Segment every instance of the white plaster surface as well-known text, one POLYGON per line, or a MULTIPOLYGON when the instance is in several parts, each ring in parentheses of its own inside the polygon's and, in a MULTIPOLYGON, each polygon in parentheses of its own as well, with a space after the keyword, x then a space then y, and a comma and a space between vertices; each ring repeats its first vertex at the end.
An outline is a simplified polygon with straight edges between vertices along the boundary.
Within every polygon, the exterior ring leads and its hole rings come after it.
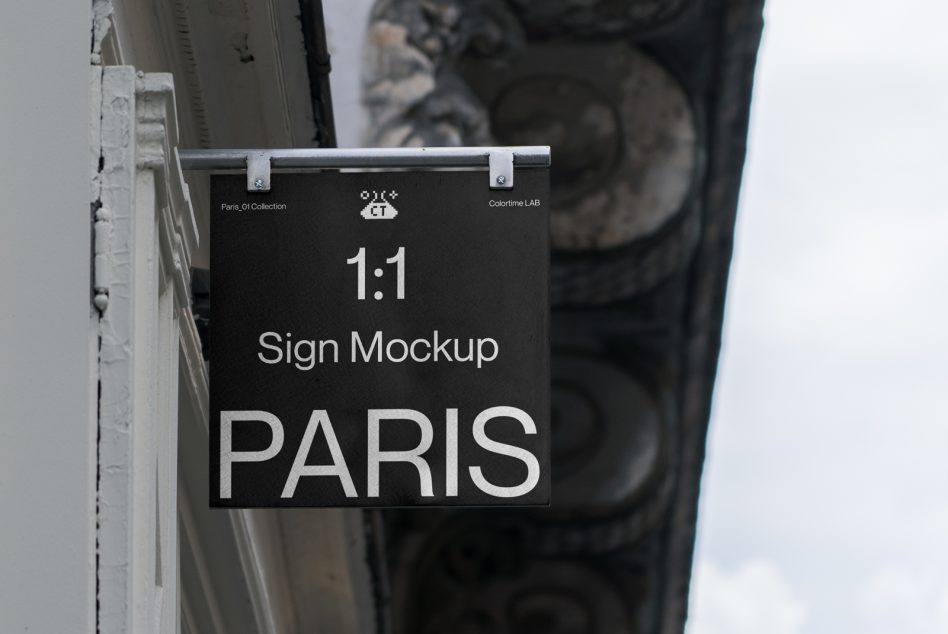
POLYGON ((330 86, 332 93, 333 109, 337 135, 338 147, 362 147, 361 137, 364 118, 361 97, 362 64, 367 24, 374 0, 324 0, 323 5, 329 51, 331 56, 330 86))
POLYGON ((0 322, 0 633, 94 632, 95 626, 95 345, 90 290, 90 232, 89 179, 91 2, 53 2, 38 0, 9 6, 0 25, 0 322))

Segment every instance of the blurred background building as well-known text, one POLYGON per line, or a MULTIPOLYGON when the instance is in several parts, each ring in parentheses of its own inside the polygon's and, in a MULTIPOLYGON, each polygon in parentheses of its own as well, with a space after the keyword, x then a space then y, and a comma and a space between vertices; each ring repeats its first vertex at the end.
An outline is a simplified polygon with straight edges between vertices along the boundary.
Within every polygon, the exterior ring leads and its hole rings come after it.
POLYGON ((0 42, 5 127, 2 173, 9 241, 1 268, 5 349, 0 398, 6 409, 0 453, 0 491, 7 511, 0 525, 0 630, 14 632, 291 632, 649 634, 682 633, 686 616, 698 494, 744 152, 753 71, 761 28, 761 0, 326 0, 166 0, 98 0, 54 9, 45 2, 27 3, 11 14, 0 42), (177 148, 328 147, 340 142, 349 145, 411 146, 548 144, 552 146, 553 506, 544 510, 262 510, 212 511, 207 508, 207 381, 201 341, 209 304, 207 174, 182 174, 177 148))

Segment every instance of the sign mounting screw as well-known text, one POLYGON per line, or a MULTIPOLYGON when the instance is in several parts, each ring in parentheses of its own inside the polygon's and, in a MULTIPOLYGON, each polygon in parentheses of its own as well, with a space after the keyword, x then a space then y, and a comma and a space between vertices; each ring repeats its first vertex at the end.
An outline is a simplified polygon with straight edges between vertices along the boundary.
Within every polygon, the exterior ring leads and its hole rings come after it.
POLYGON ((254 184, 255 188, 259 190, 263 188, 263 180, 259 178, 254 180, 254 184))
POLYGON ((503 185, 506 181, 506 179, 504 175, 499 175, 496 177, 496 181, 498 185, 503 185))

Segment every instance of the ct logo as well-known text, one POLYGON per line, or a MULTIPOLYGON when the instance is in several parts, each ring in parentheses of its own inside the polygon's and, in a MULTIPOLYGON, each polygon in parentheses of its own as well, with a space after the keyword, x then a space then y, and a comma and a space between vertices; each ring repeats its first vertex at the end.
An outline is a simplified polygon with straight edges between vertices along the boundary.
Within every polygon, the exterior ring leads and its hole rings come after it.
POLYGON ((391 204, 390 199, 394 200, 398 195, 397 191, 393 190, 387 192, 383 189, 382 192, 363 190, 360 195, 363 201, 369 201, 361 212, 361 216, 365 219, 369 220, 378 219, 394 219, 398 214, 397 209, 391 204))

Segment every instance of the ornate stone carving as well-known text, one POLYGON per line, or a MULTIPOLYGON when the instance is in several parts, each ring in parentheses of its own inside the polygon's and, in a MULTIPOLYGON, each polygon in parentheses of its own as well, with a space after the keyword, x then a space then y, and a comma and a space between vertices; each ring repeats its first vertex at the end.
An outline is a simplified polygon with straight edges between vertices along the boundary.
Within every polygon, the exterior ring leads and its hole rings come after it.
POLYGON ((488 105, 493 135, 500 144, 551 144, 553 149, 552 177, 553 207, 551 225, 553 246, 564 256, 554 259, 552 293, 554 305, 584 305, 616 302, 651 289, 679 269, 691 251, 697 233, 695 207, 688 202, 700 175, 696 118, 679 81, 651 57, 623 42, 534 44, 505 64, 486 59, 468 57, 457 63, 461 73, 475 94, 488 105))
POLYGON ((670 219, 667 225, 644 241, 631 244, 625 248, 599 252, 562 255, 551 263, 551 298, 554 306, 591 306, 613 304, 655 289, 660 283, 682 269, 692 254, 700 233, 700 201, 694 201, 681 213, 670 219))
POLYGON ((364 78, 364 99, 368 114, 368 143, 385 146, 414 146, 489 145, 491 141, 486 110, 452 69, 453 62, 465 54, 504 56, 524 47, 522 32, 516 19, 502 0, 477 0, 462 4, 452 0, 380 0, 374 9, 369 27, 364 78))
POLYGON ((607 567, 592 560, 546 557, 532 550, 530 533, 516 523, 503 519, 491 522, 473 521, 467 514, 460 514, 429 539, 415 544, 414 566, 399 569, 404 578, 398 586, 412 588, 411 597, 405 597, 405 608, 399 631, 429 634, 595 634, 602 632, 613 634, 632 634, 636 632, 636 601, 629 602, 629 590, 636 587, 637 575, 609 573, 607 567))
MULTIPOLYGON (((700 175, 696 118, 680 84, 659 62, 624 42, 527 43, 534 27, 521 25, 508 3, 498 0, 461 3, 454 0, 383 0, 377 3, 369 29, 364 97, 369 115, 370 143, 385 146, 520 144, 549 144, 554 147, 552 236, 554 248, 578 255, 554 261, 552 292, 554 305, 609 304, 651 289, 681 267, 694 243, 696 225, 686 212, 698 210, 687 202, 700 175)), ((521 3, 514 7, 523 12, 528 5, 521 3)))
POLYGON ((500 143, 533 144, 545 139, 557 149, 554 171, 555 190, 552 235, 556 249, 607 251, 653 234, 682 208, 695 177, 697 136, 690 106, 679 84, 666 70, 644 54, 624 45, 587 46, 532 47, 520 64, 521 72, 508 74, 509 87, 503 89, 491 105, 493 129, 500 143))
MULTIPOLYGON (((554 258, 553 303, 610 303, 654 286, 681 266, 693 241, 694 225, 680 219, 696 173, 698 140, 691 108, 678 82, 654 60, 626 44, 531 44, 507 3, 496 0, 462 4, 451 0, 380 0, 369 29, 365 91, 373 142, 384 145, 553 144, 553 242, 562 253, 554 258)), ((419 524, 397 512, 386 514, 393 576, 396 632, 633 632, 641 587, 635 583, 638 568, 609 558, 640 541, 665 513, 675 481, 667 467, 675 446, 674 415, 653 376, 640 377, 605 356, 605 335, 593 329, 575 339, 576 329, 555 337, 553 424, 554 505, 551 509, 500 512, 487 524, 481 516, 450 512, 431 514, 419 524)))
POLYGON ((551 458, 555 505, 532 514, 538 533, 536 547, 545 552, 604 552, 635 541, 654 525, 665 508, 671 488, 667 467, 669 453, 673 450, 675 438, 668 414, 637 378, 619 366, 597 355, 555 351, 552 366, 552 437, 551 458))
POLYGON ((700 463, 708 395, 689 386, 711 384, 713 360, 717 342, 709 335, 689 339, 686 318, 709 292, 704 260, 692 266, 699 248, 722 270, 721 253, 729 252, 729 232, 708 231, 708 220, 732 213, 717 192, 735 193, 740 173, 732 167, 719 181, 706 183, 707 141, 713 139, 722 157, 740 156, 752 64, 723 68, 717 53, 749 45, 727 42, 737 32, 724 29, 735 16, 748 16, 751 47, 759 30, 759 0, 450 0, 378 0, 370 29, 365 87, 373 142, 387 145, 456 144, 550 144, 553 148, 553 255, 550 290, 553 303, 553 503, 550 509, 384 513, 395 633, 476 632, 674 632, 682 629, 690 548, 693 543, 696 465, 700 463), (705 120, 725 122, 705 135, 705 120), (693 6, 695 19, 680 19, 693 6))
POLYGON ((691 3, 687 0, 511 0, 516 7, 521 20, 534 32, 548 36, 565 35, 581 37, 628 34, 637 34, 670 24, 678 18, 691 3))

